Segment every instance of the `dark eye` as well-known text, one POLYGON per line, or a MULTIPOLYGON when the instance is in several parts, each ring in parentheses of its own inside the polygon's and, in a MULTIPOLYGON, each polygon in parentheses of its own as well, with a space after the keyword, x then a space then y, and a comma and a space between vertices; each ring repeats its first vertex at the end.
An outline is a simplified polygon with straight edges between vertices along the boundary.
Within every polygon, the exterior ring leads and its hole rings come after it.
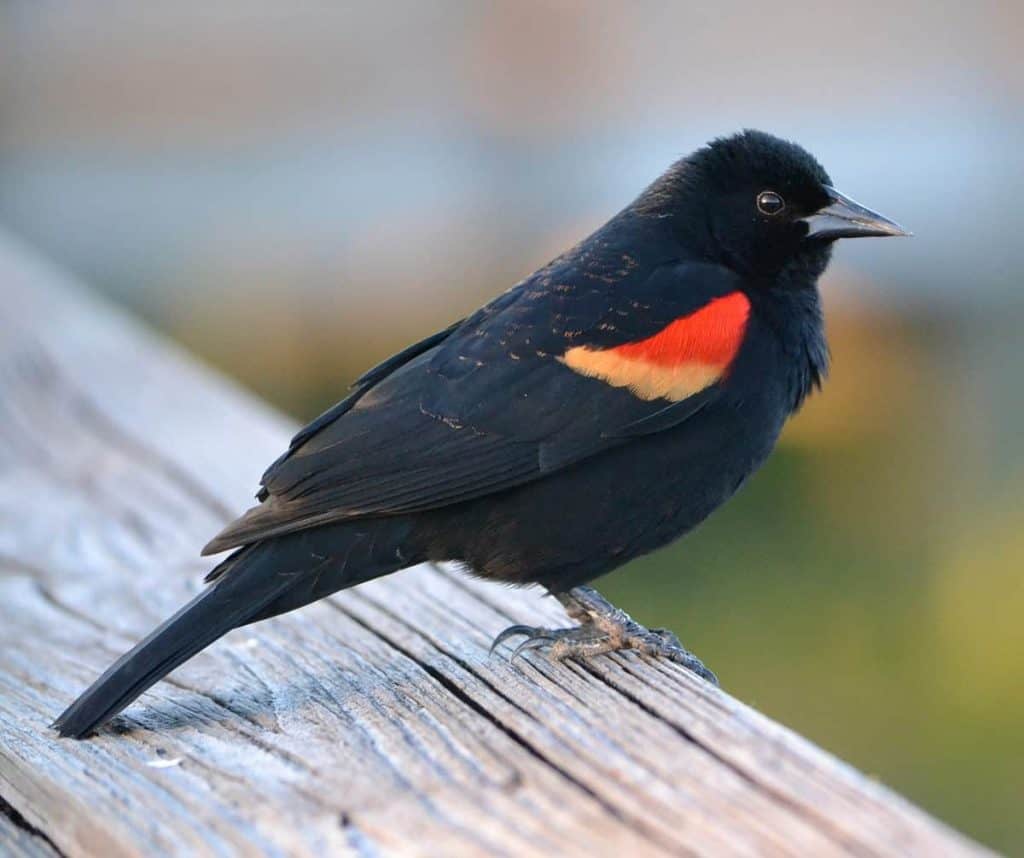
POLYGON ((758 194, 756 201, 757 207, 761 213, 769 216, 778 214, 784 210, 785 206, 785 200, 777 193, 770 190, 764 190, 758 194))

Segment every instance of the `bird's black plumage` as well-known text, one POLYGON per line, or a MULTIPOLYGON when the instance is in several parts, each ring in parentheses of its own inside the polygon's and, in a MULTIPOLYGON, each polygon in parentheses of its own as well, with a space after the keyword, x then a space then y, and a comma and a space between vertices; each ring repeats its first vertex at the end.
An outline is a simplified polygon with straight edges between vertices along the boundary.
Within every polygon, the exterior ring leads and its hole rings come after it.
POLYGON ((462 561, 473 574, 513 583, 538 583, 560 595, 689 531, 729 497, 769 454, 785 421, 823 377, 828 363, 816 282, 827 264, 834 234, 899 234, 896 226, 836 193, 822 167, 801 148, 758 131, 716 141, 674 165, 633 203, 584 241, 467 318, 397 354, 357 380, 349 397, 305 427, 261 479, 260 503, 213 539, 204 553, 237 549, 209 575, 212 585, 112 667, 54 723, 63 735, 81 736, 102 723, 178 664, 234 627, 296 608, 335 591, 426 559, 462 561))

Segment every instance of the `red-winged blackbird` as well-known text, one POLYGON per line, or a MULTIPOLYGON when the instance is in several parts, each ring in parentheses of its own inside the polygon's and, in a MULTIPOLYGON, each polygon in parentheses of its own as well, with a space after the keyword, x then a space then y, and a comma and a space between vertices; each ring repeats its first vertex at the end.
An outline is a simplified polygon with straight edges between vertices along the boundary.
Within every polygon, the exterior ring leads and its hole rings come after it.
POLYGON ((393 356, 361 377, 347 397, 301 430, 263 476, 257 505, 214 537, 203 553, 237 549, 208 575, 211 585, 117 662, 53 723, 61 735, 81 737, 119 712, 154 682, 233 628, 301 607, 324 596, 422 561, 458 560, 479 577, 518 584, 539 583, 559 599, 581 626, 554 631, 514 625, 494 642, 525 634, 524 648, 547 648, 553 657, 581 656, 628 648, 672 658, 714 682, 714 676, 666 630, 647 631, 583 584, 688 532, 733 494, 770 453, 785 420, 822 381, 828 359, 816 282, 826 267, 835 238, 906 234, 899 226, 837 192, 823 168, 801 147, 760 132, 749 131, 714 142, 674 164, 631 204, 584 241, 465 319, 393 356))

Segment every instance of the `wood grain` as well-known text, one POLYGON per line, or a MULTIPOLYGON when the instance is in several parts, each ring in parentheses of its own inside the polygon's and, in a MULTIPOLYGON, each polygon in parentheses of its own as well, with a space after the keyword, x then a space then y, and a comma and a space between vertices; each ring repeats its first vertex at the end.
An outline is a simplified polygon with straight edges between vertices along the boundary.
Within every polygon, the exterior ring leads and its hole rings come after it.
POLYGON ((0 799, 0 856, 7 858, 55 858, 59 854, 42 834, 33 830, 23 818, 11 807, 0 799))
POLYGON ((589 664, 551 664, 535 653, 514 664, 486 653, 491 637, 510 622, 566 622, 554 600, 465 578, 455 569, 422 566, 361 587, 284 617, 234 632, 144 695, 108 730, 86 743, 56 739, 45 725, 112 660, 198 589, 208 565, 195 555, 207 538, 249 503, 257 476, 287 443, 292 424, 88 294, 6 238, 0 250, 0 795, 23 819, 21 828, 0 815, 0 854, 81 855, 616 855, 979 855, 984 850, 824 752, 678 667, 632 655, 603 656, 589 664))

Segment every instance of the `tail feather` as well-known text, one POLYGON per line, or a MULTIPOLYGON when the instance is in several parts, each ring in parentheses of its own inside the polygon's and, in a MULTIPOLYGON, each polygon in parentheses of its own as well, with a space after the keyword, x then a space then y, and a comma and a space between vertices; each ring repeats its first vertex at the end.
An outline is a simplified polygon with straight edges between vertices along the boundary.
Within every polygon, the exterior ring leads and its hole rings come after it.
POLYGON ((357 529, 348 524, 298 533, 250 546, 233 554, 217 568, 214 583, 177 612, 111 666, 51 725, 62 736, 81 738, 102 725, 175 668, 236 627, 297 608, 330 593, 408 565, 400 559, 394 542, 381 536, 396 536, 393 519, 390 525, 382 521, 357 529), (368 535, 370 550, 356 550, 366 544, 368 535))

